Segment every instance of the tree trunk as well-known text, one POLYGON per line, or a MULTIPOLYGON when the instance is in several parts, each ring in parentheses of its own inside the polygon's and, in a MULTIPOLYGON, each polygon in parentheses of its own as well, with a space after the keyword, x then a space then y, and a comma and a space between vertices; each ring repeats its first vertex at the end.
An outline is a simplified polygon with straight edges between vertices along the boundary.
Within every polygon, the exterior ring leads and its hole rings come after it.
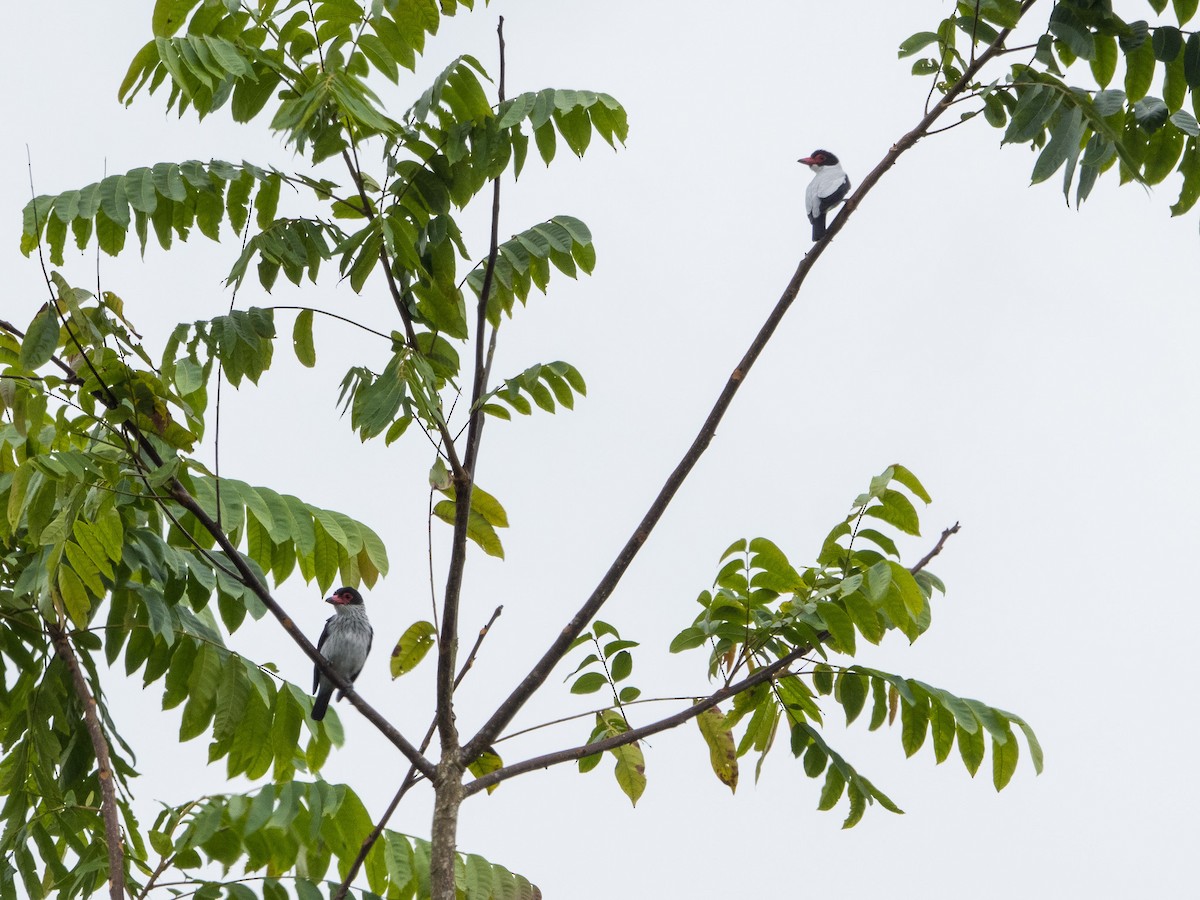
POLYGON ((453 758, 444 758, 439 764, 431 836, 430 880, 431 900, 455 900, 455 856, 457 840, 457 826, 459 810, 464 797, 462 779, 464 770, 455 753, 453 758))

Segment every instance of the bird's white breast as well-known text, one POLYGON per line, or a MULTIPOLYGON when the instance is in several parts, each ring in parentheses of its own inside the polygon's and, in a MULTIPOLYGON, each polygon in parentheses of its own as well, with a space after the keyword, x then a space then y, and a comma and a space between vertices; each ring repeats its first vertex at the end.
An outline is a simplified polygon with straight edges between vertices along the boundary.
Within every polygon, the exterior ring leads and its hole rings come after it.
POLYGON ((815 217, 821 213, 820 200, 829 196, 836 192, 845 180, 846 176, 840 165, 821 167, 816 173, 806 189, 806 206, 810 216, 815 217))

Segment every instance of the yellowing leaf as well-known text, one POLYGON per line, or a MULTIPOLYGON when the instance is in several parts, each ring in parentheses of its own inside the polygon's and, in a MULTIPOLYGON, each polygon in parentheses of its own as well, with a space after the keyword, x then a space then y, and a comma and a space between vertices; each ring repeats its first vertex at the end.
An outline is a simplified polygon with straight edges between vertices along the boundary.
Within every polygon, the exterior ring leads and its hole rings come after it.
POLYGON ((738 780, 738 768, 736 752, 732 730, 720 708, 715 707, 701 713, 696 719, 700 731, 709 749, 712 768, 719 780, 735 792, 738 780))
POLYGON ((399 640, 391 655, 390 668, 393 679, 412 671, 420 663, 434 643, 435 629, 432 623, 425 621, 418 621, 409 626, 399 640))

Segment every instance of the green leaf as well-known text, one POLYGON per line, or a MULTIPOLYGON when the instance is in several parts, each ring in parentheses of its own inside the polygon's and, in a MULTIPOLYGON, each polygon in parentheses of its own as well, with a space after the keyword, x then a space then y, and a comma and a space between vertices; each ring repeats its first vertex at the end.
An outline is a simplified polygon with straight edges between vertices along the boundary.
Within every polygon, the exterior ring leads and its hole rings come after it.
POLYGON ((879 519, 892 525, 909 535, 919 536, 919 516, 911 502, 904 494, 894 490, 885 490, 880 498, 881 502, 876 505, 870 506, 864 511, 864 515, 879 519))
POLYGON ((1160 128, 1151 137, 1148 145, 1142 175, 1147 186, 1157 184, 1164 180, 1174 169, 1184 148, 1185 136, 1178 128, 1168 126, 1160 128))
POLYGON ((585 694, 597 692, 606 685, 607 681, 605 677, 602 673, 594 672, 588 672, 580 676, 571 686, 570 692, 574 694, 585 694))
POLYGON ((922 695, 913 702, 904 702, 901 706, 902 735, 901 740, 906 756, 910 757, 916 753, 924 743, 928 731, 929 719, 929 699, 922 695))
POLYGON ((1018 745, 1010 729, 1007 740, 1000 742, 993 738, 992 747, 993 773, 993 782, 997 791, 1001 790, 1010 782, 1017 765, 1019 753, 1018 745))
POLYGON ((1091 32, 1068 4, 1060 4, 1055 6, 1049 21, 1049 31, 1065 44, 1074 56, 1089 60, 1094 54, 1094 45, 1091 32))
POLYGON ((969 732, 963 729, 961 725, 956 725, 956 735, 958 742, 960 754, 965 766, 972 777, 976 774, 983 759, 985 751, 985 746, 983 730, 978 728, 975 732, 969 732))
POLYGON ((1095 52, 1089 63, 1094 77, 1098 85, 1103 88, 1108 86, 1115 74, 1119 55, 1117 41, 1113 35, 1093 34, 1095 45, 1095 52))
POLYGON ((1077 106, 1060 116, 1051 128, 1051 139, 1036 161, 1030 181, 1035 184, 1046 180, 1060 168, 1071 154, 1077 156, 1080 151, 1085 124, 1082 110, 1077 106))
POLYGON ((1098 115, 1102 117, 1108 117, 1123 109, 1126 101, 1126 95, 1123 90, 1111 89, 1097 92, 1093 98, 1093 107, 1098 115))
POLYGON ((1195 137, 1190 137, 1188 141, 1180 163, 1179 170, 1183 176, 1183 184, 1178 201, 1170 208, 1173 216, 1181 215, 1189 211, 1200 198, 1200 146, 1195 137))
POLYGON ((1200 87, 1200 32, 1195 32, 1189 36, 1185 46, 1183 59, 1185 80, 1190 90, 1200 87))
POLYGON ((1061 102, 1061 95, 1049 85, 1037 84, 1027 89, 1021 96, 1011 117, 1009 126, 1001 143, 1023 143, 1031 140, 1042 132, 1045 124, 1056 110, 1061 102))
POLYGON ((1134 117, 1140 127, 1148 133, 1152 134, 1164 125, 1169 114, 1169 110, 1167 106, 1160 98, 1147 96, 1136 102, 1133 107, 1134 117))
POLYGON ((836 692, 836 697, 843 707, 846 715, 846 725, 850 724, 858 717, 865 705, 868 689, 868 675, 852 668, 840 674, 837 679, 836 692))
POLYGON ((418 621, 409 626, 403 634, 392 652, 390 663, 390 669, 393 679, 410 672, 421 662, 435 642, 436 630, 432 623, 425 621, 418 621))
POLYGON ((1173 26, 1159 26, 1153 30, 1151 43, 1156 59, 1165 62, 1171 62, 1178 56, 1183 46, 1183 39, 1180 30, 1173 26))
POLYGON ((88 624, 88 614, 91 604, 90 600, 82 582, 76 573, 66 566, 60 566, 57 579, 59 593, 66 611, 74 625, 79 628, 86 628, 88 624))
POLYGON ((313 318, 313 309, 303 309, 298 313, 293 330, 293 346, 298 360, 303 365, 310 368, 314 366, 316 361, 312 330, 313 318))
POLYGON ((36 315, 28 327, 20 349, 20 365, 28 371, 34 371, 49 361, 58 345, 60 334, 60 327, 56 313, 49 305, 45 305, 36 315))
POLYGON ((853 656, 855 651, 855 636, 854 625, 851 617, 842 607, 835 603, 826 601, 817 604, 817 611, 836 644, 838 651, 853 656))
POLYGON ((902 58, 913 55, 933 43, 937 42, 939 38, 937 34, 933 32, 917 32, 906 39, 899 45, 898 57, 902 58))
POLYGON ((1016 723, 1023 732, 1030 750, 1030 754, 1036 773, 1040 775, 1043 770, 1044 757, 1042 748, 1032 728, 1020 717, 1008 712, 1004 713, 1011 721, 1016 723))
POLYGON ((1142 44, 1136 49, 1126 54, 1126 73, 1124 83, 1125 91, 1130 102, 1135 102, 1142 99, 1148 91, 1153 81, 1154 72, 1156 59, 1150 41, 1142 44))
POLYGON ((839 766, 829 766, 826 772, 826 779, 822 790, 817 808, 821 811, 830 811, 840 799, 845 789, 846 779, 839 766))

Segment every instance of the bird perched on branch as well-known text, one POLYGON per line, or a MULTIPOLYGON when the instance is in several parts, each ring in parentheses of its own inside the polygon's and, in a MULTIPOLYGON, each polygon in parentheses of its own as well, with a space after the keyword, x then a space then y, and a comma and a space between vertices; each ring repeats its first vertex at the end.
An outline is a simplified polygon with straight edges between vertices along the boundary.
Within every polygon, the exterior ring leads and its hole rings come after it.
POLYGON ((845 199, 850 187, 850 181, 842 169, 836 156, 828 151, 817 149, 810 156, 799 159, 798 162, 809 166, 815 174, 806 191, 806 205, 808 218, 812 226, 812 238, 815 242, 825 236, 826 229, 826 213, 845 199))
MULTIPOLYGON (((316 647, 336 671, 352 684, 358 676, 372 646, 373 630, 367 617, 361 595, 353 587, 341 587, 324 601, 335 606, 335 614, 328 619, 316 647)), ((317 695, 312 710, 312 720, 323 720, 335 686, 331 680, 315 667, 313 692, 317 695)), ((338 699, 343 695, 339 690, 338 699)))

